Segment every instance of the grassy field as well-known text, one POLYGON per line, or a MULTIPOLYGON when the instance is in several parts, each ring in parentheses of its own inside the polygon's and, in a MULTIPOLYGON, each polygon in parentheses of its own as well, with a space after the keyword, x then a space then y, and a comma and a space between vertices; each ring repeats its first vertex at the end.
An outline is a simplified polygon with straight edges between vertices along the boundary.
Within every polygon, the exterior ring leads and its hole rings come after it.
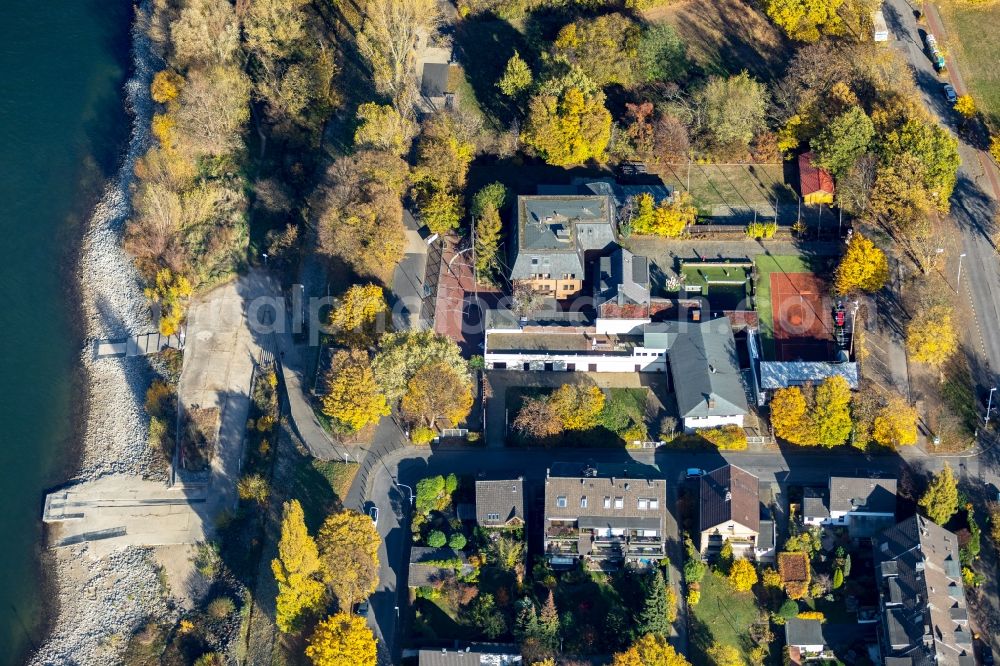
POLYGON ((775 272, 798 273, 808 273, 812 271, 803 258, 799 256, 789 255, 784 256, 774 255, 763 255, 755 258, 755 263, 757 270, 757 277, 755 285, 755 294, 756 308, 759 315, 759 331, 765 358, 773 359, 775 353, 774 344, 773 317, 770 288, 770 275, 775 272))
POLYGON ((997 65, 997 48, 996 35, 1000 25, 1000 2, 976 3, 952 0, 948 0, 939 5, 949 37, 947 46, 958 56, 960 69, 979 107, 987 117, 994 128, 1000 127, 1000 69, 997 65))
POLYGON ((674 26, 687 45, 688 55, 703 72, 710 74, 737 74, 745 69, 759 79, 766 81, 781 77, 788 62, 789 43, 778 28, 752 4, 735 0, 687 0, 670 4, 644 13, 648 20, 664 20, 674 26))
POLYGON ((689 170, 687 165, 663 165, 657 168, 659 173, 665 183, 679 191, 687 191, 690 179, 690 193, 701 217, 708 217, 720 213, 719 208, 728 211, 728 206, 739 209, 751 207, 773 206, 776 196, 779 203, 793 203, 797 200, 794 191, 785 184, 782 164, 733 165, 705 165, 692 163, 689 170))
POLYGON ((710 646, 716 642, 736 647, 742 651, 745 658, 752 643, 747 630, 757 620, 759 611, 756 599, 752 592, 740 593, 734 592, 726 580, 709 572, 701 582, 701 601, 692 610, 692 628, 690 639, 692 647, 692 662, 697 666, 712 663, 705 653, 710 646))

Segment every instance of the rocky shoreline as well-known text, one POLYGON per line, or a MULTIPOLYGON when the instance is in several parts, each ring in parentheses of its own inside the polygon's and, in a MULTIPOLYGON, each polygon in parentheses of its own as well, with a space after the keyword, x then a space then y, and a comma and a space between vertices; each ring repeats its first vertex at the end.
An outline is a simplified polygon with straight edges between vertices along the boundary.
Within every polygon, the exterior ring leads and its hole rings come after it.
MULTIPOLYGON (((145 392, 154 374, 147 358, 93 359, 92 346, 95 339, 123 337, 152 330, 148 306, 138 274, 122 245, 123 230, 130 211, 130 192, 136 162, 150 144, 149 127, 153 105, 148 89, 157 58, 139 20, 149 7, 148 0, 139 6, 132 30, 132 72, 125 86, 126 102, 133 118, 128 145, 117 174, 108 184, 91 217, 81 245, 77 270, 79 307, 85 321, 85 345, 81 355, 86 411, 81 429, 80 468, 69 483, 86 482, 112 473, 154 478, 165 478, 160 455, 148 445, 148 420, 143 407, 145 392)), ((50 551, 44 559, 54 598, 48 598, 51 632, 29 663, 42 665, 120 663, 120 656, 132 632, 150 620, 167 620, 173 612, 168 608, 150 548, 128 548, 99 559, 93 556, 86 544, 50 551)))

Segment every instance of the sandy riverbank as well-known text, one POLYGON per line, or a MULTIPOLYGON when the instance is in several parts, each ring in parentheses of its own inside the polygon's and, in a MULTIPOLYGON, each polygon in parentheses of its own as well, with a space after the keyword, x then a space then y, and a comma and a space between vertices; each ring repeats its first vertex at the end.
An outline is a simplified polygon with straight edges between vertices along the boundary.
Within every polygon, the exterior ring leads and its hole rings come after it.
MULTIPOLYGON (((109 183, 90 220, 80 249, 78 272, 80 309, 85 321, 86 344, 82 352, 86 412, 80 454, 80 469, 70 482, 82 482, 114 473, 157 478, 165 478, 160 455, 148 446, 148 420, 143 409, 144 394, 153 376, 146 358, 92 360, 91 346, 94 339, 121 337, 153 330, 138 274, 122 247, 122 233, 130 211, 129 196, 136 161, 148 147, 152 105, 148 88, 157 60, 138 20, 133 28, 133 70, 124 90, 133 121, 129 143, 116 177, 109 183)), ((86 544, 50 551, 45 560, 55 598, 50 599, 52 619, 51 632, 30 663, 35 664, 107 664, 120 662, 119 654, 136 628, 151 620, 170 618, 150 549, 130 548, 96 559, 86 544)))

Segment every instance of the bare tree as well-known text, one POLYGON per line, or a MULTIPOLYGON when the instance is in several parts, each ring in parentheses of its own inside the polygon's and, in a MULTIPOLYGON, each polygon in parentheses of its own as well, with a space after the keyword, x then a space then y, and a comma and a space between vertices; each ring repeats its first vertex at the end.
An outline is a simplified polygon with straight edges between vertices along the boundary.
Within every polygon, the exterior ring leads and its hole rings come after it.
POLYGON ((397 109, 403 113, 408 112, 414 89, 414 65, 416 48, 420 36, 429 34, 439 20, 436 0, 368 0, 365 9, 365 18, 361 32, 357 38, 358 47, 372 66, 375 84, 379 92, 390 95, 397 109))

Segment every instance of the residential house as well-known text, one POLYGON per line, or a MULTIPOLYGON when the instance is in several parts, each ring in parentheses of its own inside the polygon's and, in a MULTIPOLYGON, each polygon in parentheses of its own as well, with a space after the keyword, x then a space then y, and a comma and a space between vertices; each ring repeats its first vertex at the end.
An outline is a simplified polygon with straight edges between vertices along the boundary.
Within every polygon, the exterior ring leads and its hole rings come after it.
POLYGON ((536 293, 562 300, 579 295, 583 289, 586 262, 585 253, 589 251, 604 252, 612 247, 615 241, 613 204, 610 195, 572 195, 562 196, 533 195, 517 197, 517 237, 513 245, 510 280, 516 285, 525 285, 536 293))
POLYGON ((623 320, 626 332, 634 326, 633 320, 649 320, 651 303, 649 262, 646 257, 634 255, 629 251, 622 248, 618 248, 609 255, 600 257, 596 264, 594 287, 594 304, 598 320, 613 321, 623 320))
POLYGON ((418 666, 519 666, 524 663, 518 646, 514 645, 490 644, 473 644, 463 647, 457 647, 453 649, 421 649, 418 653, 418 666))
POLYGON ((776 527, 775 522, 771 519, 762 518, 759 522, 759 533, 754 545, 754 559, 759 562, 774 562, 776 554, 776 527))
POLYGON ((554 476, 549 473, 545 481, 544 506, 544 549, 552 565, 570 566, 582 558, 591 568, 610 570, 618 568, 627 563, 640 566, 652 564, 666 556, 665 533, 667 515, 666 500, 666 483, 664 479, 619 477, 604 475, 592 469, 583 476, 554 476))
POLYGON ((428 114, 446 110, 454 107, 455 86, 453 82, 453 51, 449 42, 438 35, 431 35, 421 30, 417 36, 416 52, 414 61, 416 78, 419 83, 419 96, 415 103, 419 113, 428 114))
POLYGON ((829 524, 837 526, 846 526, 851 536, 855 538, 869 538, 895 524, 897 480, 892 478, 837 477, 831 476, 829 482, 829 524))
MULTIPOLYGON (((749 411, 745 386, 740 370, 735 340, 730 322, 726 317, 696 323, 682 323, 681 332, 668 347, 671 373, 679 413, 686 433, 701 428, 711 428, 728 425, 743 426, 745 416, 749 411)), ((664 336, 668 341, 671 327, 652 324, 646 334, 646 347, 656 347, 648 341, 664 336)))
POLYGON ((475 502, 476 521, 479 526, 485 528, 508 528, 523 527, 525 523, 524 492, 523 476, 515 479, 489 480, 477 480, 475 484, 475 502))
POLYGON ((473 568, 468 562, 465 553, 445 547, 438 548, 424 547, 413 547, 410 551, 410 560, 408 570, 408 586, 412 588, 427 587, 435 587, 449 578, 471 573, 473 568))
POLYGON ((830 513, 828 505, 827 493, 826 489, 810 487, 804 487, 803 492, 801 515, 803 523, 807 525, 817 527, 830 522, 830 513))
POLYGON ((748 472, 734 465, 726 465, 700 477, 699 516, 700 548, 703 557, 713 557, 718 554, 725 541, 729 540, 735 557, 753 558, 760 533, 760 518, 761 510, 758 479, 748 472))
POLYGON ((882 621, 879 631, 883 661, 887 664, 921 666, 958 666, 973 663, 972 633, 969 626, 961 568, 957 535, 918 515, 901 522, 876 536, 873 542, 876 580, 879 592, 882 621))
POLYGON ((807 659, 823 656, 827 652, 827 647, 823 632, 823 625, 821 621, 813 619, 790 618, 785 622, 785 630, 786 646, 797 654, 799 663, 807 659))
POLYGON ((799 156, 798 161, 800 184, 800 193, 804 202, 809 205, 832 204, 834 199, 834 179, 829 172, 815 164, 815 154, 807 151, 799 156))

